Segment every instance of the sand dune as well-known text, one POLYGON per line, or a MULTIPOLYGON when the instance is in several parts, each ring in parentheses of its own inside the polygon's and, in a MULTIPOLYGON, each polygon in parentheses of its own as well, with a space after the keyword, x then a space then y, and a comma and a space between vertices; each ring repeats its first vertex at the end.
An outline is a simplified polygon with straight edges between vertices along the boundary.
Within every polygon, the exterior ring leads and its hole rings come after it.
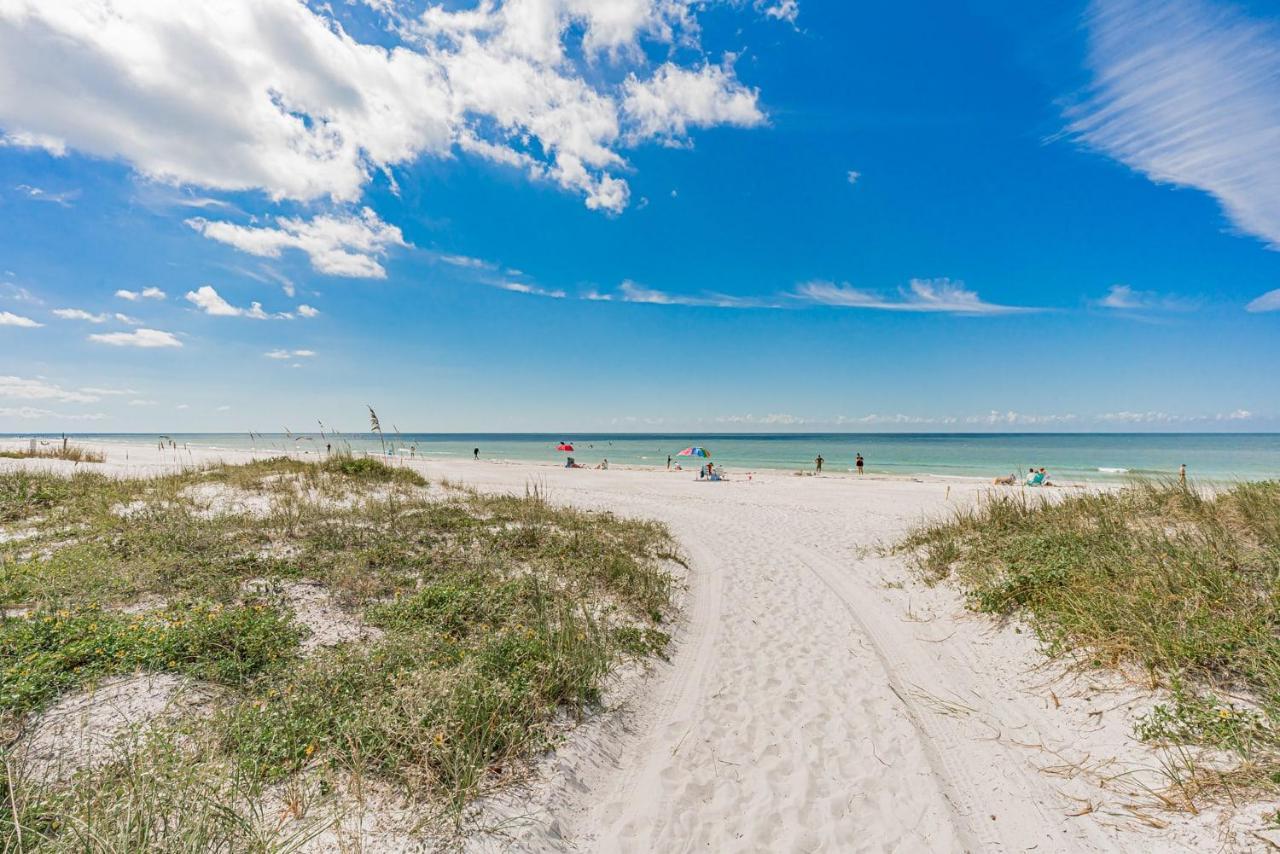
MULTIPOLYGON (((923 588, 900 559, 882 551, 919 519, 976 499, 989 485, 974 482, 801 477, 769 472, 713 484, 696 482, 691 473, 573 470, 524 464, 416 461, 414 467, 486 490, 518 490, 534 481, 556 501, 665 521, 684 545, 691 567, 671 661, 618 696, 616 709, 587 723, 542 763, 539 781, 488 808, 503 823, 503 836, 473 839, 476 850, 669 851, 1113 851, 1246 850, 1260 811, 1190 815, 1160 809, 1147 789, 1162 785, 1154 753, 1132 737, 1133 720, 1154 701, 1150 695, 1103 674, 1065 675, 1047 668, 1029 633, 970 614, 953 591, 923 588)), ((119 448, 108 448, 107 470, 156 471, 214 455, 160 453, 138 445, 125 466, 119 448)))

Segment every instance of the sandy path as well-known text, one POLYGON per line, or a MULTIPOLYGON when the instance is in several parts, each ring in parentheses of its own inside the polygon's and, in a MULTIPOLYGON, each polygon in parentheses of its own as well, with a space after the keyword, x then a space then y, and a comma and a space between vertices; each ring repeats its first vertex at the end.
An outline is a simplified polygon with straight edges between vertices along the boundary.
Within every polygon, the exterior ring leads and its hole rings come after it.
MULTIPOLYGON (((690 557, 689 588, 672 658, 619 712, 591 723, 546 763, 543 789, 528 796, 528 818, 498 849, 616 851, 1006 851, 1219 850, 1222 838, 1203 815, 1196 824, 1174 821, 1161 832, 1137 822, 1119 794, 1042 772, 1045 756, 1111 756, 1149 762, 1149 755, 1131 737, 1132 719, 1124 710, 1098 715, 1093 686, 1074 694, 1060 685, 1050 704, 1032 639, 967 614, 953 592, 920 587, 896 558, 883 557, 876 548, 897 539, 919 518, 976 498, 987 486, 971 482, 796 477, 776 472, 716 484, 695 482, 689 472, 570 471, 546 466, 461 462, 414 463, 428 473, 486 489, 521 491, 534 480, 556 501, 667 521, 690 557)), ((129 468, 148 471, 141 448, 131 452, 129 468)))

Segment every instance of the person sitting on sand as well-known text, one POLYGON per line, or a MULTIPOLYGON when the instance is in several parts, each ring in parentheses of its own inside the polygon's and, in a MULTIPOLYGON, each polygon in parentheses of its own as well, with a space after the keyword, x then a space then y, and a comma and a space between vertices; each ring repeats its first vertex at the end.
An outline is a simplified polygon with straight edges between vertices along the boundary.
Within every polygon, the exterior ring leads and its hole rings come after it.
POLYGON ((606 457, 601 463, 596 466, 596 469, 601 470, 608 470, 608 461, 606 457))
POLYGON ((1029 468, 1029 472, 1025 482, 1026 486, 1040 486, 1043 480, 1043 476, 1038 473, 1037 472, 1034 467, 1029 468))
POLYGON ((1042 486, 1051 486, 1055 485, 1049 481, 1047 472, 1045 468, 1041 467, 1039 470, 1040 484, 1042 486))
POLYGON ((993 479, 993 485, 1004 485, 1011 486, 1016 484, 1016 474, 1012 473, 1005 477, 997 477, 993 479))

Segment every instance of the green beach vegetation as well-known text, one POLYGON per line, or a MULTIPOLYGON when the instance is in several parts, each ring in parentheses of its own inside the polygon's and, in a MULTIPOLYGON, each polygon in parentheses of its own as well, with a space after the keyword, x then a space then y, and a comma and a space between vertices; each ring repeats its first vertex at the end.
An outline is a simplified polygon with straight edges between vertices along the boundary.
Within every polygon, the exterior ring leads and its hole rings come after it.
POLYGON ((147 479, 114 479, 83 470, 66 477, 27 471, 0 472, 0 733, 6 772, 0 783, 0 850, 284 850, 341 826, 344 810, 360 813, 380 797, 389 813, 411 816, 409 833, 447 834, 462 826, 475 799, 527 774, 530 758, 601 701, 605 681, 621 662, 664 654, 678 552, 666 530, 657 524, 555 506, 535 487, 523 495, 484 495, 446 484, 429 484, 413 470, 341 454, 317 464, 282 458, 147 479), (199 703, 184 706, 170 694, 151 699, 167 712, 134 729, 129 747, 77 763, 76 744, 51 745, 73 767, 55 771, 30 760, 30 744, 58 704, 149 684, 139 673, 198 688, 199 703))
POLYGON ((100 463, 105 461, 105 455, 100 451, 71 445, 64 439, 61 443, 54 445, 41 445, 23 450, 0 450, 0 459, 39 459, 64 460, 79 463, 83 462, 100 463))
POLYGON ((1171 803, 1195 811, 1199 800, 1280 791, 1280 482, 1246 483, 1211 493, 1173 483, 1140 482, 1116 491, 1068 495, 1058 500, 1023 493, 997 494, 942 521, 920 527, 904 543, 928 581, 956 583, 977 611, 1026 619, 1038 634, 1048 654, 1085 667, 1113 668, 1169 691, 1169 699, 1139 721, 1137 736, 1164 748, 1171 803))

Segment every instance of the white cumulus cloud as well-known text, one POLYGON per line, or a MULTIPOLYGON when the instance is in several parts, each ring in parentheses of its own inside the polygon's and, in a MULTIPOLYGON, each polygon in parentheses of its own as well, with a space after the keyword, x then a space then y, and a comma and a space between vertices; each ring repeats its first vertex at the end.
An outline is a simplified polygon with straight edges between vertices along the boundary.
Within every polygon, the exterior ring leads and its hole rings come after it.
MULTIPOLYGON (((698 15, 705 6, 696 0, 491 0, 456 9, 433 3, 418 15, 386 2, 373 4, 387 15, 390 47, 362 42, 341 28, 325 5, 289 0, 222 0, 216 3, 121 0, 5 0, 0 9, 0 124, 5 144, 123 159, 152 180, 226 191, 261 190, 273 199, 358 201, 371 177, 424 156, 447 158, 460 150, 579 192, 590 207, 618 212, 630 198, 621 147, 654 137, 670 143, 692 128, 715 123, 750 125, 763 121, 754 91, 740 84, 729 67, 666 63, 650 76, 644 41, 672 56, 701 57, 698 15)), ((795 0, 776 0, 764 13, 785 22, 795 20, 795 0)))
POLYGON ((365 207, 356 215, 321 215, 309 220, 277 216, 276 227, 245 226, 222 221, 210 221, 203 218, 190 219, 186 223, 207 237, 257 256, 276 258, 286 249, 295 249, 307 253, 314 269, 328 275, 364 278, 385 278, 387 272, 376 259, 390 248, 408 246, 399 228, 383 222, 372 209, 365 207))
POLYGON ((264 310, 260 302, 252 301, 249 308, 235 306, 222 297, 212 286, 205 285, 185 294, 185 299, 210 316, 235 317, 242 317, 259 320, 274 319, 292 319, 293 315, 287 312, 269 313, 264 310))
POLYGON ((115 296, 130 301, 137 301, 141 299, 149 299, 162 300, 166 298, 166 293, 158 287, 153 286, 144 288, 140 291, 134 291, 126 289, 120 289, 115 292, 115 296))
POLYGON ((671 144, 685 141, 690 127, 704 127, 723 124, 749 127, 764 123, 765 117, 758 105, 759 92, 737 82, 731 67, 707 64, 699 69, 687 69, 668 62, 664 64, 649 78, 643 81, 633 75, 625 83, 624 113, 633 126, 631 134, 634 139, 656 138, 671 144))

